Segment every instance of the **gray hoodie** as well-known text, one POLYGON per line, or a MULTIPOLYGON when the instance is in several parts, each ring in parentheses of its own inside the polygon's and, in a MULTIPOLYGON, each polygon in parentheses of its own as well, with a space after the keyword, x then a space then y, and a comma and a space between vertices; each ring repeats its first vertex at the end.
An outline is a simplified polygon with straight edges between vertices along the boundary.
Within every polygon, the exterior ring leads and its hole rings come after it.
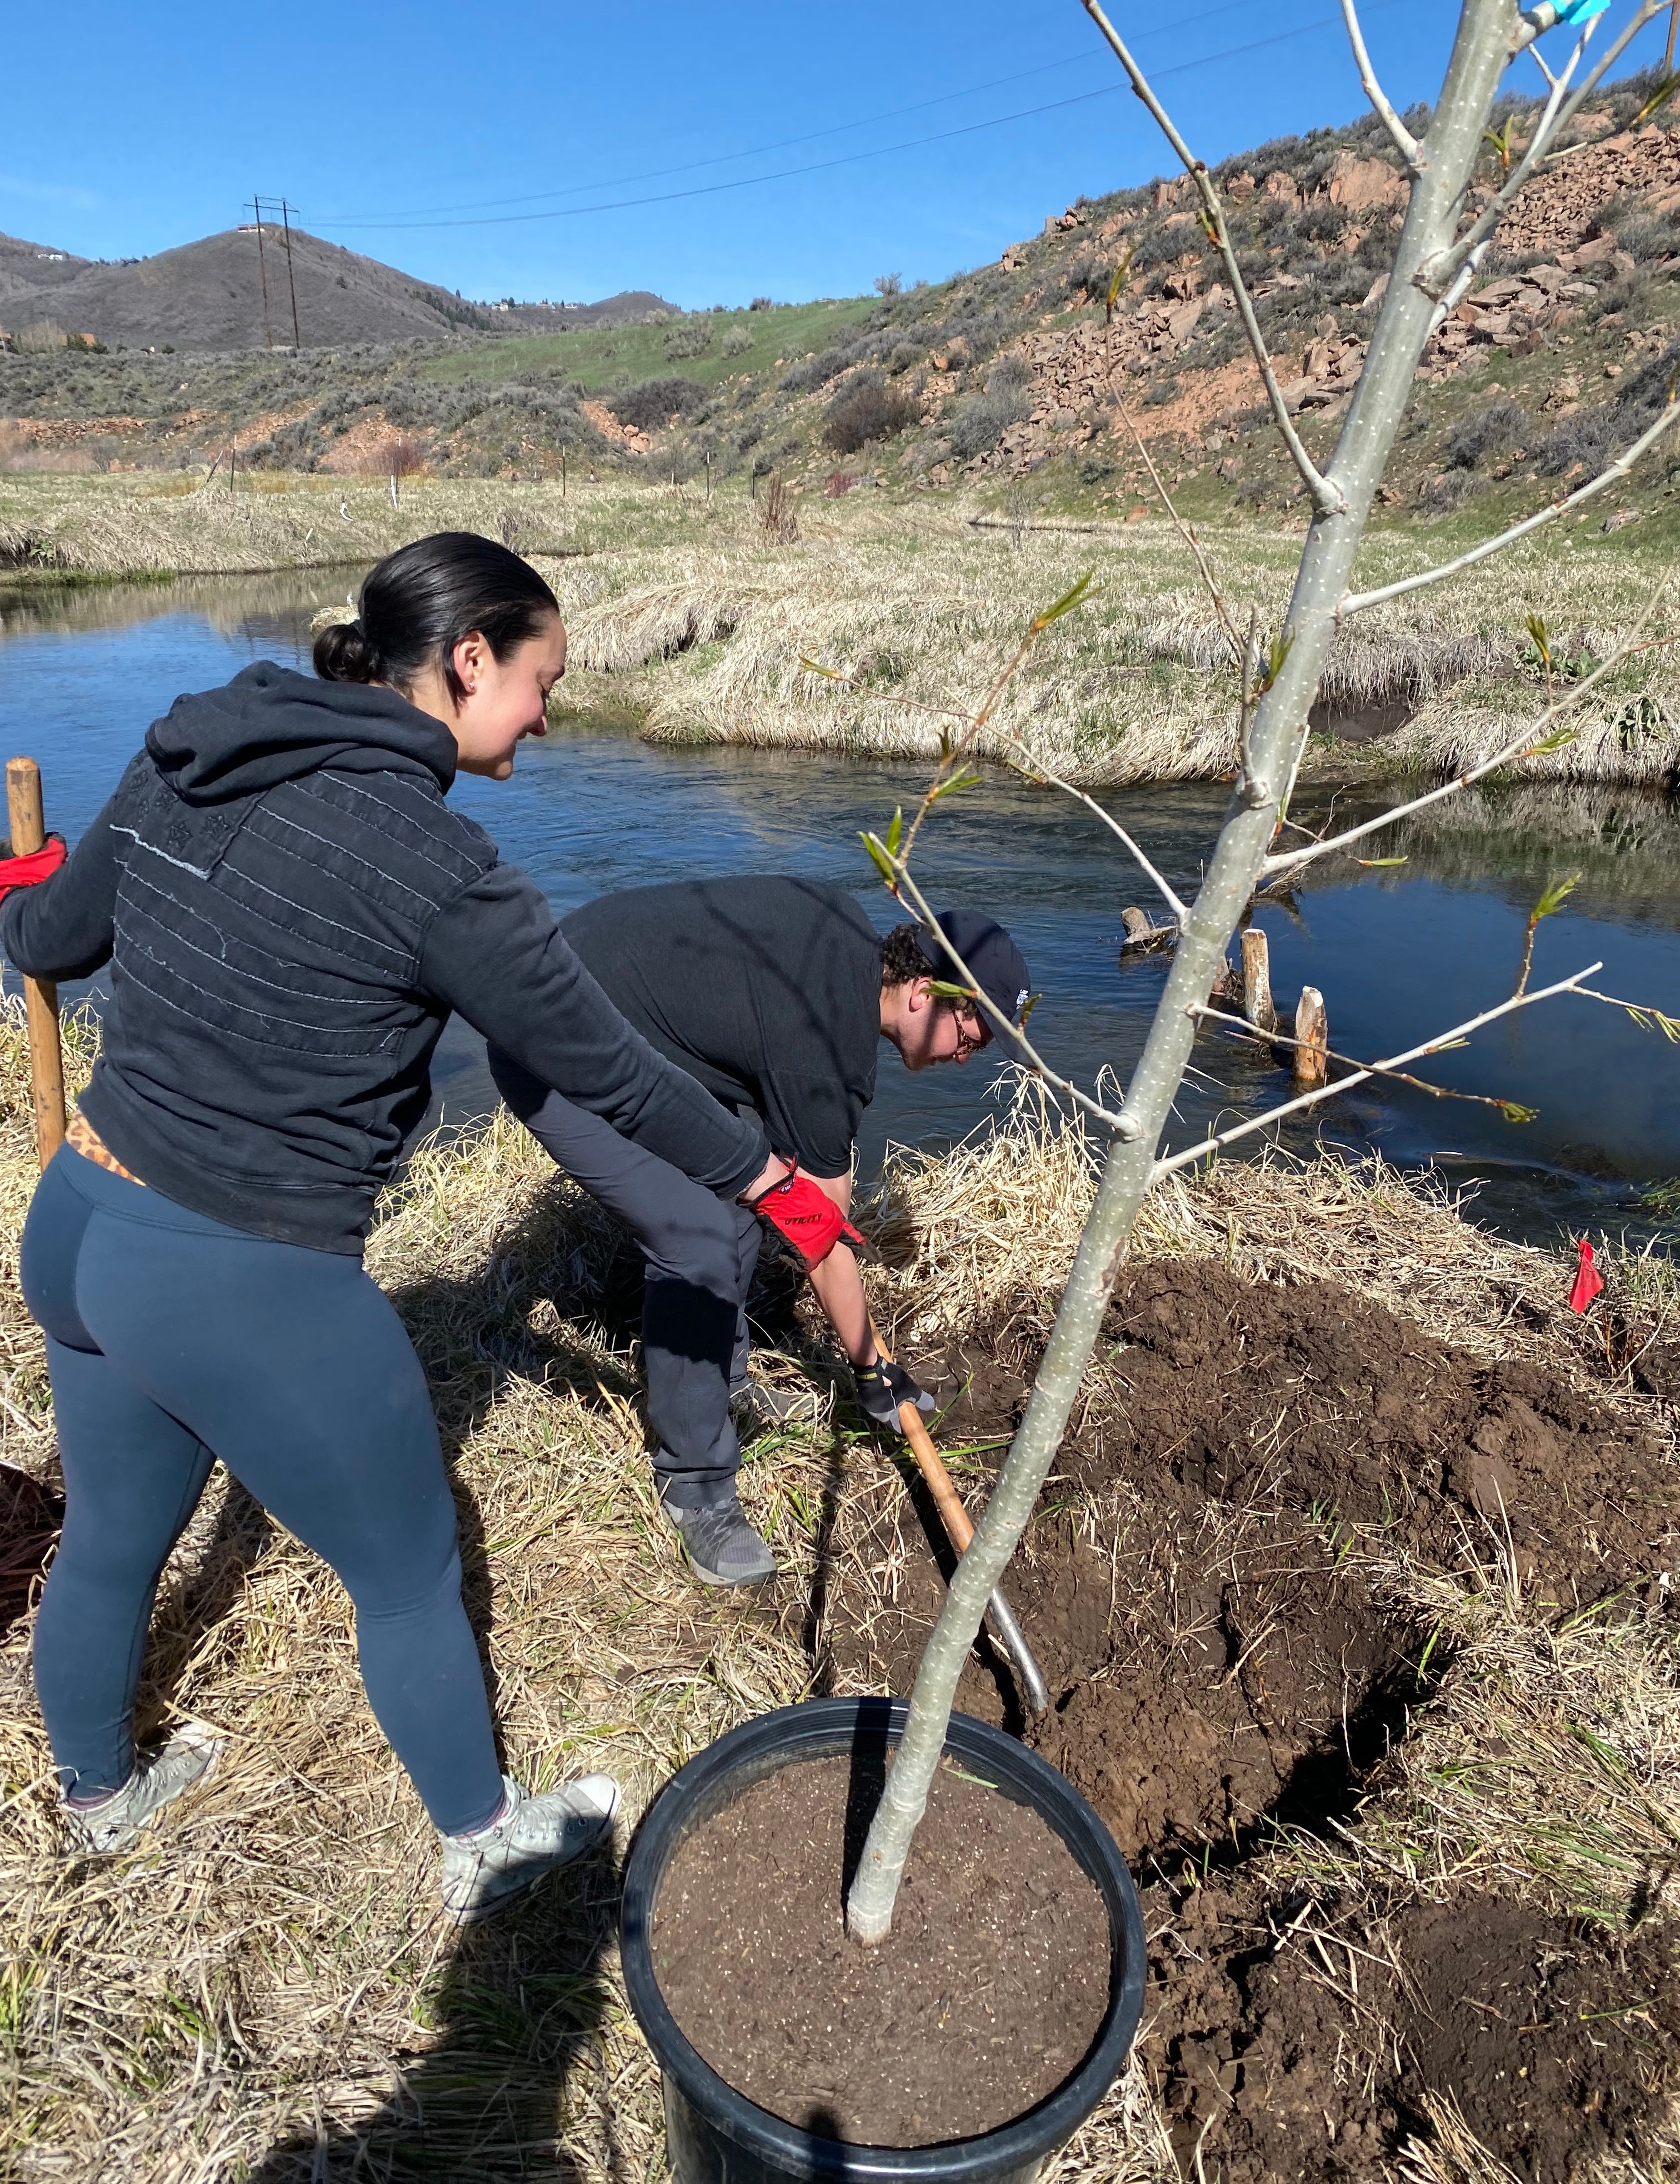
POLYGON ((542 1080, 708 1187, 733 1195, 760 1170, 767 1151, 757 1123, 731 1113, 631 1029, 572 951, 541 891, 446 802, 457 753, 448 729, 387 688, 326 682, 259 661, 220 690, 182 698, 152 729, 112 798, 58 874, 0 903, 0 950, 17 969, 47 979, 86 976, 109 962, 112 996, 83 1112, 119 1162, 149 1185, 190 1208, 257 1234, 337 1252, 359 1252, 376 1198, 428 1107, 430 1057, 453 1010, 542 1080))

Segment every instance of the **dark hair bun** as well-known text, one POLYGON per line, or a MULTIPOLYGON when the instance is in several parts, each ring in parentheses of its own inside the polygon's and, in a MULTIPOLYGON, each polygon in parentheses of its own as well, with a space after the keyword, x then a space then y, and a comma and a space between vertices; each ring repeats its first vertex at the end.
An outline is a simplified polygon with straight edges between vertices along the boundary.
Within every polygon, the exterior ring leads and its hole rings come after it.
POLYGON ((331 625, 318 634, 313 648, 313 660, 316 674, 324 680, 364 684, 385 679, 385 666, 359 621, 331 625))

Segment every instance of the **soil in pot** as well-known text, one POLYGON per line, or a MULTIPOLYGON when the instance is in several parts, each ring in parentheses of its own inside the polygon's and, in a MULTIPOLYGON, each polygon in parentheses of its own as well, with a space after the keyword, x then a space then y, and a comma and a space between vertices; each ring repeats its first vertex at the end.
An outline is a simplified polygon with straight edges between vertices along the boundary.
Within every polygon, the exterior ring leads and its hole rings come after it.
POLYGON ((793 1764, 758 1782, 688 1835, 674 1856, 658 1896, 653 1933, 654 1964, 667 2003, 689 2042, 732 2087, 796 2126, 850 2143, 915 2147, 975 2136, 1008 2123, 1052 2093, 1075 2071, 1094 2042, 1110 2000, 1109 1917, 1099 1892, 1059 1837, 1038 1815, 946 1760, 938 1770, 910 1856, 888 1941, 864 1950, 844 1932, 843 1897, 881 1788, 879 1768, 836 1757, 793 1764))

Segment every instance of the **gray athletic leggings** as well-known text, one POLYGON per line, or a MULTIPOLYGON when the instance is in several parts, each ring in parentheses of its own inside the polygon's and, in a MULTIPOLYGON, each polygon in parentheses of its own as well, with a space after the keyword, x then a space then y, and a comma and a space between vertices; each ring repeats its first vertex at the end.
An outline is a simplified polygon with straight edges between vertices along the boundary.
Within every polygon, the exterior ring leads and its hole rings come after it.
POLYGON ((481 1666, 462 1603, 455 1513, 424 1376, 394 1309, 355 1257, 262 1239, 203 1217, 63 1148, 41 1178, 25 1228, 20 1273, 27 1306, 45 1330, 66 1493, 65 1524, 36 1621, 33 1673, 56 1763, 65 1789, 85 1797, 121 1786, 133 1769, 132 1712, 151 1608, 162 1568, 218 1459, 275 1518, 332 1566, 353 1598, 364 1685, 381 1726, 440 1830, 465 1833, 490 1819, 503 1794, 481 1666))
POLYGON ((741 1451, 729 1412, 729 1392, 746 1379, 749 1343, 745 1305, 759 1251, 759 1219, 748 1208, 694 1182, 672 1165, 622 1137, 606 1121, 576 1107, 492 1045, 488 1051, 492 1076, 511 1110, 565 1171, 628 1228, 643 1251, 646 1276, 642 1325, 648 1419, 659 1442, 654 1466, 662 1495, 674 1507, 693 1507, 716 1502, 733 1492, 741 1451))

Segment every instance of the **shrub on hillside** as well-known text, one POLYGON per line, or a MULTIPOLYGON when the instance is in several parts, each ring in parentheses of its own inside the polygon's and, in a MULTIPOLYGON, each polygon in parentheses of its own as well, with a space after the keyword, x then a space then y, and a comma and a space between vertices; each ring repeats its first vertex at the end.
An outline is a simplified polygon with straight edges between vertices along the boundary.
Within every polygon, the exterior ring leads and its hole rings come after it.
POLYGON ((754 345, 753 337, 745 326, 737 326, 730 329, 725 336, 721 344, 721 354, 726 358, 732 358, 747 353, 754 345))
POLYGON ((838 454, 852 454, 871 441, 888 439, 904 430, 916 417, 916 406, 903 392, 887 389, 876 375, 854 382, 832 402, 826 416, 823 441, 838 454))
POLYGON ((666 355, 675 360, 700 356, 710 347, 714 330, 709 316, 696 316, 683 320, 670 328, 665 337, 664 347, 666 355))
POLYGON ((1012 354, 1000 359, 987 376, 987 387, 988 393, 1004 393, 1017 392, 1029 387, 1032 378, 1031 368, 1021 356, 1012 354))
POLYGON ((1641 212, 1617 221, 1616 231, 1617 242, 1638 261, 1647 265, 1680 251, 1680 228, 1672 214, 1641 212))
POLYGON ((686 415, 698 409, 705 399, 705 389, 699 383, 685 377, 674 376, 652 378, 609 397, 608 407, 620 423, 649 433, 663 429, 673 415, 686 415))
POLYGON ((989 387, 985 393, 967 397, 957 405, 944 429, 954 454, 960 460, 970 460, 994 448, 1006 429, 1026 417, 1031 405, 1020 390, 1006 387, 989 387))
POLYGON ((1475 469, 1487 456, 1528 437, 1529 422, 1526 411, 1516 402, 1503 398, 1461 419, 1447 437, 1446 453, 1449 464, 1458 470, 1475 469))

